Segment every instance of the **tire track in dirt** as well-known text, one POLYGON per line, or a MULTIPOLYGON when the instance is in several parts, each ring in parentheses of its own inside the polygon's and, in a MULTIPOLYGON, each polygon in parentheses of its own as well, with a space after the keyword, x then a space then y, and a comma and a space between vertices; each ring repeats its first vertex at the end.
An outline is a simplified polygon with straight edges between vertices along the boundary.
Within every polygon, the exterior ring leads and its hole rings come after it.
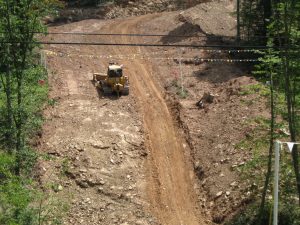
POLYGON ((74 80, 74 75, 72 70, 65 70, 64 73, 65 74, 67 75, 67 84, 70 96, 71 95, 73 95, 78 93, 77 81, 74 80))
MULTIPOLYGON (((204 224, 197 209, 196 194, 193 185, 193 171, 192 166, 189 160, 189 151, 188 146, 180 135, 178 130, 174 125, 172 116, 162 95, 163 91, 159 89, 159 85, 152 75, 156 72, 154 67, 156 66, 142 60, 134 59, 133 61, 124 61, 130 77, 131 85, 131 90, 138 100, 143 115, 144 127, 147 135, 146 146, 150 154, 146 163, 147 175, 147 198, 150 204, 151 210, 159 219, 161 224, 168 225, 191 225, 204 224)), ((135 33, 137 24, 145 20, 149 20, 157 15, 150 15, 118 22, 107 28, 111 33, 135 33)), ((113 47, 112 50, 118 54, 132 54, 136 53, 137 49, 133 47, 113 47)), ((125 36, 121 38, 123 42, 138 41, 125 36)), ((144 47, 143 51, 147 51, 144 47)))
MULTIPOLYGON (((38 166, 41 173, 39 178, 41 185, 55 184, 61 186, 61 190, 52 194, 70 207, 63 219, 63 224, 78 225, 86 224, 91 225, 132 224, 157 224, 150 214, 144 213, 143 206, 145 204, 138 191, 143 184, 136 181, 143 180, 144 174, 140 174, 143 158, 143 132, 141 119, 136 110, 136 101, 131 95, 118 99, 113 96, 106 98, 101 96, 91 82, 92 74, 106 68, 108 63, 101 60, 103 68, 99 68, 99 58, 81 56, 86 55, 90 56, 105 52, 107 48, 100 46, 75 46, 53 45, 48 47, 47 51, 57 53, 48 56, 47 61, 50 70, 49 77, 51 88, 49 97, 59 101, 45 111, 46 122, 43 128, 43 136, 38 150, 54 157, 50 160, 41 160, 38 166)), ((75 30, 83 32, 96 32, 104 25, 104 21, 88 20, 50 28, 64 32, 71 32, 75 30)), ((89 37, 76 36, 72 37, 66 35, 59 37, 47 37, 68 41, 88 41, 89 37)), ((106 26, 110 22, 105 22, 106 26)), ((57 211, 60 213, 60 207, 57 211)))

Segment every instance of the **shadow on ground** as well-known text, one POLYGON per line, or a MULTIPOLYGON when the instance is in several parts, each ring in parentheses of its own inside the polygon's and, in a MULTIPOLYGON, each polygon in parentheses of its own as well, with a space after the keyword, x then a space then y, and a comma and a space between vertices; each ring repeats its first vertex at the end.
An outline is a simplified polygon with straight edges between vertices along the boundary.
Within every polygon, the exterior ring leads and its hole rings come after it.
MULTIPOLYGON (((253 53, 234 52, 234 51, 229 52, 228 50, 237 50, 241 49, 235 37, 227 36, 222 36, 210 34, 206 34, 198 25, 194 25, 186 22, 177 27, 169 32, 167 36, 162 37, 160 40, 163 44, 174 44, 178 43, 183 44, 190 44, 203 46, 207 47, 199 47, 199 53, 195 53, 192 57, 203 59, 219 59, 224 60, 233 59, 252 59, 258 57, 253 53), (211 50, 209 51, 200 51, 202 50, 211 50)), ((253 62, 239 62, 235 63, 231 62, 222 61, 218 62, 209 62, 195 63, 197 69, 192 75, 203 81, 207 81, 213 83, 222 83, 241 76, 245 75, 245 73, 249 73, 253 67, 253 62)), ((189 60, 187 64, 191 63, 189 60)))

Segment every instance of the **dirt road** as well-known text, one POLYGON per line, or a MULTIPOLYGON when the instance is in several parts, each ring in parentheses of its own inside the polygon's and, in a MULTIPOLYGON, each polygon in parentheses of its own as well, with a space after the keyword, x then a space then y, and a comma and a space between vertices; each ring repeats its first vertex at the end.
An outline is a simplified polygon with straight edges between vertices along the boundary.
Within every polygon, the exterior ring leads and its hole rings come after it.
MULTIPOLYGON (((126 54, 133 55, 139 51, 147 52, 152 50, 129 47, 59 46, 53 45, 49 47, 50 52, 61 53, 61 55, 49 56, 49 65, 51 70, 57 73, 59 77, 52 77, 52 96, 61 98, 60 105, 56 107, 55 112, 61 115, 45 127, 44 141, 54 148, 58 148, 62 141, 68 137, 78 145, 75 149, 86 149, 74 159, 69 173, 76 184, 67 185, 74 198, 92 205, 80 209, 80 204, 74 203, 66 223, 73 224, 112 224, 107 220, 94 215, 98 208, 109 208, 110 203, 100 207, 98 202, 104 198, 88 186, 93 187, 87 177, 97 181, 99 173, 102 177, 106 177, 111 183, 118 182, 107 191, 101 187, 98 191, 108 197, 114 196, 116 187, 121 186, 125 181, 124 175, 130 173, 127 177, 132 177, 130 185, 136 188, 131 196, 137 196, 135 200, 128 203, 118 201, 119 208, 123 208, 123 223, 129 213, 134 214, 136 210, 142 208, 147 211, 163 225, 191 225, 204 224, 198 208, 193 169, 190 159, 189 147, 183 138, 173 119, 164 97, 164 91, 156 78, 160 74, 155 63, 139 59, 124 60, 125 70, 131 82, 130 97, 123 97, 119 99, 98 99, 98 94, 90 82, 91 74, 101 69, 105 70, 108 60, 95 59, 91 56, 98 56, 102 54, 126 54), (119 152, 113 154, 114 158, 107 156, 104 161, 109 159, 112 165, 102 162, 109 168, 107 172, 103 172, 101 157, 109 153, 100 153, 94 149, 110 149, 109 142, 119 147, 119 152), (143 145, 149 155, 144 160, 137 156, 143 145), (94 219, 88 223, 83 219, 85 210, 89 212, 94 219), (135 154, 129 153, 131 143, 135 142, 135 154), (141 136, 140 129, 142 129, 145 141, 144 145, 141 136), (83 215, 77 220, 74 215, 79 215, 83 215), (96 209, 90 212, 89 207, 96 209), (121 137, 118 141, 114 136, 121 137), (100 138, 102 144, 98 144, 100 138), (73 168, 78 172, 72 172, 73 168), (125 155, 123 159, 120 155, 125 155), (84 157, 88 159, 82 161, 84 157), (83 177, 82 173, 87 173, 83 177)), ((148 15, 146 16, 114 21, 102 22, 96 20, 84 21, 51 29, 62 32, 69 31, 124 33, 137 33, 139 24, 152 19, 159 15, 148 15)), ((93 37, 65 37, 61 36, 59 40, 78 41, 89 41, 93 37)), ((62 150, 64 157, 74 158, 72 147, 62 150)), ((138 41, 132 37, 122 36, 122 42, 138 41)), ((153 224, 155 220, 150 219, 140 223, 131 224, 153 224)), ((116 42, 121 40, 111 40, 107 36, 104 41, 116 42)), ((100 181, 94 185, 101 185, 105 183, 100 181)), ((143 217, 151 217, 146 213, 143 217)), ((121 224, 117 219, 114 223, 121 224)), ((50 147, 43 147, 49 151, 50 147)), ((70 145, 69 141, 66 145, 70 145)))
MULTIPOLYGON (((141 60, 135 60, 126 64, 129 69, 133 93, 137 98, 142 112, 145 130, 148 135, 146 142, 147 147, 150 153, 146 168, 148 172, 147 190, 152 209, 159 218, 162 224, 200 224, 195 202, 196 196, 193 190, 193 172, 188 160, 188 146, 180 136, 174 124, 171 113, 168 108, 163 96, 164 95, 159 83, 155 79, 154 74, 160 72, 154 69, 155 66, 141 60)), ((118 24, 114 27, 113 32, 132 33, 137 33, 137 24, 145 20, 150 20, 157 15, 132 19, 118 24)), ((136 48, 126 48, 125 51, 128 54, 138 53, 136 48)), ((131 39, 125 36, 123 39, 124 43, 129 42, 138 42, 138 40, 131 39)), ((116 52, 121 53, 125 50, 118 48, 116 52)), ((142 51, 147 52, 147 49, 143 48, 142 51)))

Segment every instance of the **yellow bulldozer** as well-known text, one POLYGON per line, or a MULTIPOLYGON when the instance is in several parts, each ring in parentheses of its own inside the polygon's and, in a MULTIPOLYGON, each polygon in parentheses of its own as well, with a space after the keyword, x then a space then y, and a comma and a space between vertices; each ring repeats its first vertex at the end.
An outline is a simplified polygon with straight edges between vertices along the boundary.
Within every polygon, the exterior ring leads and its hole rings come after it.
POLYGON ((129 94, 129 81, 128 77, 123 75, 123 66, 115 64, 116 63, 110 63, 108 67, 107 73, 94 73, 93 76, 93 81, 95 85, 101 89, 104 95, 108 95, 113 93, 114 91, 119 96, 120 94, 127 95, 129 94))

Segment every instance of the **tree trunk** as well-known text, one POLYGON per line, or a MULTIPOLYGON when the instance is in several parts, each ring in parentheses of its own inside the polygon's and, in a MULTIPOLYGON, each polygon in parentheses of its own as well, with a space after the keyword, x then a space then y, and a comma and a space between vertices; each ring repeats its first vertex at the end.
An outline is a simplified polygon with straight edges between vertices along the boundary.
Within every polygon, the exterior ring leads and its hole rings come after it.
POLYGON ((263 221, 262 220, 265 207, 266 197, 268 188, 270 181, 271 174, 272 170, 272 160, 274 141, 274 134, 275 114, 274 97, 274 93, 273 78, 272 71, 270 71, 270 90, 271 94, 270 105, 270 112, 271 116, 270 131, 269 150, 268 161, 267 171, 265 181, 260 205, 258 218, 259 220, 259 224, 263 225, 263 221))
POLYGON ((7 119, 7 129, 6 136, 8 143, 8 150, 11 154, 13 151, 13 129, 13 117, 12 104, 11 85, 11 74, 10 67, 9 64, 6 72, 5 81, 6 85, 5 90, 6 98, 7 116, 6 121, 7 119))
MULTIPOLYGON (((295 102, 293 102, 293 95, 295 94, 293 89, 293 85, 291 83, 290 66, 290 61, 289 57, 290 51, 290 38, 289 25, 291 25, 291 21, 288 21, 288 13, 287 4, 285 4, 284 9, 284 32, 285 36, 284 51, 284 64, 285 86, 285 92, 287 105, 288 115, 288 119, 290 135, 291 135, 290 139, 292 142, 296 142, 296 135, 295 112, 295 102)), ((300 173, 299 169, 298 148, 294 147, 292 154, 293 161, 293 165, 296 179, 299 202, 299 206, 300 204, 300 173)))
MULTIPOLYGON (((5 132, 4 132, 6 143, 5 143, 9 153, 13 153, 14 146, 13 135, 13 117, 12 104, 11 85, 11 72, 9 66, 6 66, 3 74, 1 74, 0 78, 3 88, 6 99, 5 118, 5 132)), ((2 63, 7 64, 7 61, 2 63)))
MULTIPOLYGON (((263 23, 264 25, 263 36, 267 36, 268 24, 269 26, 272 10, 271 0, 263 0, 263 5, 264 15, 263 19, 264 19, 263 23)), ((267 40, 266 38, 265 41, 267 40)))
POLYGON ((240 41, 240 37, 241 39, 240 35, 241 37, 240 30, 241 26, 240 25, 240 0, 237 0, 237 37, 236 37, 238 44, 240 41))
POLYGON ((20 171, 22 166, 22 152, 23 148, 22 143, 22 120, 23 122, 22 113, 22 76, 19 71, 17 77, 18 80, 17 81, 17 112, 16 127, 17 131, 16 142, 16 175, 20 175, 20 171))

